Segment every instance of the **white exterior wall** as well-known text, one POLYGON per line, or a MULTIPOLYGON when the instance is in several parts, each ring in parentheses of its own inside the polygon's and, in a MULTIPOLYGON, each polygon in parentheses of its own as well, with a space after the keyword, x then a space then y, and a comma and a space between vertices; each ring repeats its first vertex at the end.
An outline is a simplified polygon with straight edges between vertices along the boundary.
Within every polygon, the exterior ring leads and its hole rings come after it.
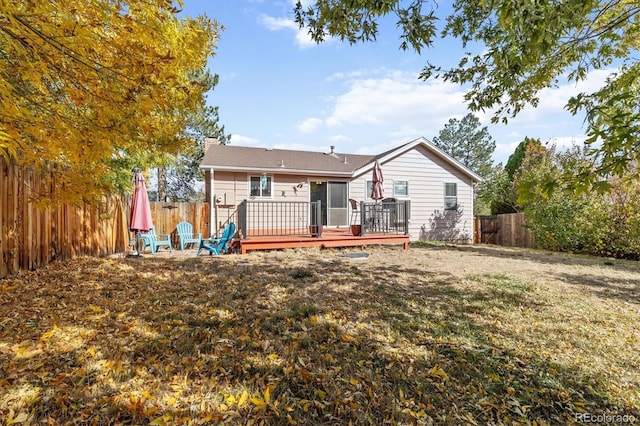
MULTIPOLYGON (((399 156, 381 164, 384 181, 384 197, 393 197, 393 185, 395 180, 408 181, 409 197, 395 197, 399 200, 409 199, 410 203, 410 215, 409 232, 411 240, 473 241, 473 192, 470 178, 419 144, 413 149, 399 156), (459 208, 462 212, 444 211, 444 201, 445 183, 456 183, 459 208)), ((370 194, 365 194, 366 181, 372 179, 371 171, 353 180, 350 186, 350 196, 358 201, 369 201, 370 194)))

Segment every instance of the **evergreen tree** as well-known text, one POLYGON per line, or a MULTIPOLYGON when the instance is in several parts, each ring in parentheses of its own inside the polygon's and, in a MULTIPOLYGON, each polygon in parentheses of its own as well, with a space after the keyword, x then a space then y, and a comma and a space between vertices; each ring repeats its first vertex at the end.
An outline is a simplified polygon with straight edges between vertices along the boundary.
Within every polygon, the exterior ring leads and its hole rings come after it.
POLYGON ((451 119, 440 132, 438 137, 433 137, 433 143, 439 148, 482 177, 486 177, 492 172, 492 161, 491 157, 496 147, 496 143, 490 135, 486 126, 481 128, 479 119, 472 114, 468 114, 461 120, 451 119))

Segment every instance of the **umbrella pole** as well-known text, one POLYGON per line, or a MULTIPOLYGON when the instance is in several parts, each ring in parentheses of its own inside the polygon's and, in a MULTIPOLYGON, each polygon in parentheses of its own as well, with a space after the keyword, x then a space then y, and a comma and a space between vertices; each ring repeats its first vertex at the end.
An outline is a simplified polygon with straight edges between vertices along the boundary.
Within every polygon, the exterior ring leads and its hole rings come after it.
POLYGON ((139 247, 140 245, 140 234, 138 230, 136 230, 135 233, 135 248, 134 246, 135 251, 128 255, 127 257, 131 258, 132 257, 138 258, 142 257, 139 247))

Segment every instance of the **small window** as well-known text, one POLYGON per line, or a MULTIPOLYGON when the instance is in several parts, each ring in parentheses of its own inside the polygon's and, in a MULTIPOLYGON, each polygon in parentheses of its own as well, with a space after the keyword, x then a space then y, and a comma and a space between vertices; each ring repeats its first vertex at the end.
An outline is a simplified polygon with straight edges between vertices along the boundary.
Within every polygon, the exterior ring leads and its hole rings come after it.
POLYGON ((250 196, 258 198, 270 198, 272 195, 272 176, 263 175, 261 176, 250 176, 250 196))
POLYGON ((444 208, 446 210, 458 210, 457 193, 457 183, 445 183, 445 187, 444 208))
POLYGON ((408 189, 408 181, 394 181, 394 197, 407 197, 409 196, 408 189))
POLYGON ((366 187, 365 198, 370 199, 373 187, 373 181, 369 180, 367 180, 366 183, 366 187))

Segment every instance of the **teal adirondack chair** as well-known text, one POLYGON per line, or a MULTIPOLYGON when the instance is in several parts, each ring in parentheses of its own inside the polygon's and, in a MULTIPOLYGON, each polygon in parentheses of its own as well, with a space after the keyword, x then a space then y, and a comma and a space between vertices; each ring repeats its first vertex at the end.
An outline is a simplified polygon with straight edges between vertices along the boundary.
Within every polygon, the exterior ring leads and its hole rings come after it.
POLYGON ((171 238, 169 234, 156 234, 155 229, 153 228, 146 233, 140 234, 140 240, 144 242, 143 250, 149 247, 152 254, 156 253, 159 247, 163 246, 167 246, 170 252, 172 249, 171 238))
POLYGON ((200 251, 204 249, 209 251, 210 256, 214 254, 219 256, 223 252, 228 253, 227 245, 231 242, 236 231, 236 225, 233 223, 229 223, 224 229, 222 234, 220 238, 212 238, 204 239, 200 242, 200 246, 197 255, 200 256, 200 251))
POLYGON ((184 250, 189 244, 193 244, 199 246, 202 238, 201 233, 194 233, 192 225, 188 222, 181 222, 176 226, 176 230, 179 238, 180 250, 184 250))

